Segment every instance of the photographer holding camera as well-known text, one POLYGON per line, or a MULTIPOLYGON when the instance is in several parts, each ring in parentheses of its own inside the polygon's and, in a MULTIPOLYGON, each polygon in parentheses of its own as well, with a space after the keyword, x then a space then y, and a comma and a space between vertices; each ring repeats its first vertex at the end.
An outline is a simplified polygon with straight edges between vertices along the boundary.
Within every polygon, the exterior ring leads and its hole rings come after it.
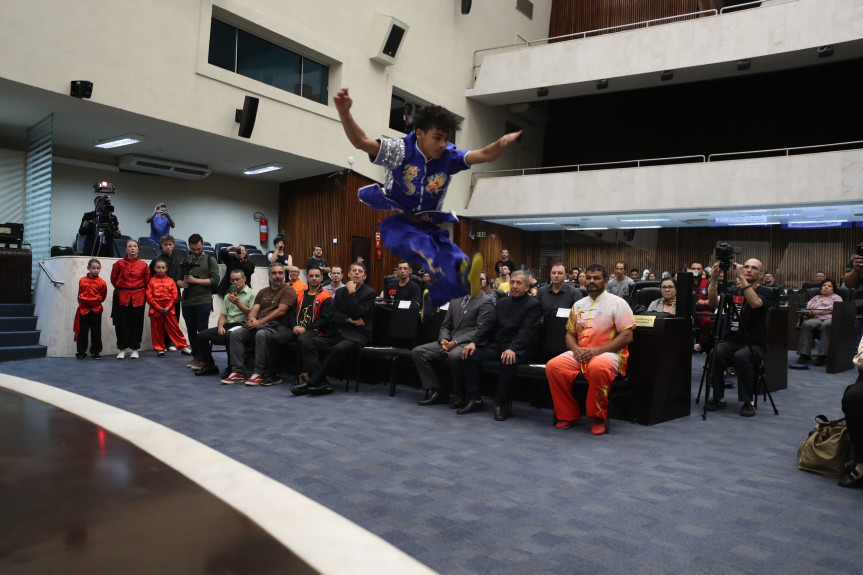
POLYGON ((708 289, 708 302, 714 309, 719 307, 720 301, 717 279, 722 270, 734 270, 733 274, 725 273, 729 280, 736 276, 738 287, 728 288, 726 292, 737 311, 736 316, 729 314, 727 328, 713 350, 714 357, 711 377, 714 395, 705 406, 708 411, 716 411, 726 408, 725 398, 724 372, 732 363, 737 372, 738 382, 738 399, 743 403, 739 412, 741 416, 750 417, 755 415, 755 408, 752 402, 756 380, 755 365, 765 357, 767 341, 766 315, 772 300, 772 290, 759 285, 763 275, 763 265, 758 259, 748 259, 743 265, 732 262, 733 248, 724 244, 717 247, 717 256, 721 260, 714 263, 708 289))
POLYGON ((175 223, 171 216, 167 213, 167 207, 164 202, 160 202, 155 207, 152 215, 148 216, 145 221, 150 225, 150 239, 158 244, 162 237, 170 234, 170 228, 175 228, 175 223))
MULTIPOLYGON (((81 236, 86 236, 82 254, 92 257, 113 257, 115 252, 113 239, 121 235, 117 218, 113 215, 114 208, 108 195, 99 194, 98 184, 94 186, 98 194, 94 199, 94 210, 84 214, 78 232, 81 236)), ((120 258, 126 254, 117 254, 120 258)))

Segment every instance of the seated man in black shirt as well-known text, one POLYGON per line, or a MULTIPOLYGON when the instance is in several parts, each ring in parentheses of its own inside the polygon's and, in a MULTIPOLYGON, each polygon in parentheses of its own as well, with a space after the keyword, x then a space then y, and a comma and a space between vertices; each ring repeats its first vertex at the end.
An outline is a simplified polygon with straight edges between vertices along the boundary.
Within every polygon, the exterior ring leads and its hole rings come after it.
POLYGON ((251 285, 251 277, 255 270, 255 264, 249 260, 246 248, 240 244, 223 248, 220 253, 220 260, 226 267, 225 273, 217 289, 217 293, 223 297, 228 292, 230 285, 230 272, 236 269, 241 269, 245 273, 248 285, 251 285))
POLYGON ((411 276, 412 271, 409 263, 403 260, 398 263, 394 279, 386 282, 383 290, 381 296, 386 302, 401 301, 410 301, 419 304, 421 297, 421 292, 420 287, 416 282, 412 281, 411 276))
MULTIPOLYGON (((296 316, 289 319, 289 329, 280 332, 270 337, 267 344, 268 372, 265 377, 263 385, 270 385, 282 382, 280 374, 281 370, 283 352, 289 342, 298 341, 301 335, 311 330, 324 330, 329 322, 331 306, 333 302, 333 298, 329 291, 321 287, 323 276, 320 268, 312 268, 307 271, 308 288, 297 295, 296 316)), ((298 344, 297 355, 301 356, 302 352, 298 344)))
MULTIPOLYGON (((724 372, 730 365, 736 369, 738 380, 738 398, 742 403, 739 414, 746 417, 755 416, 755 410, 752 401, 755 392, 756 366, 765 356, 767 341, 766 315, 772 301, 772 289, 759 285, 763 272, 763 265, 758 259, 749 259, 743 264, 734 264, 732 275, 736 277, 739 287, 728 288, 728 297, 732 299, 741 320, 732 321, 732 317, 726 317, 727 328, 712 352, 715 356, 711 378, 714 395, 705 406, 709 412, 726 408, 724 380, 724 372)), ((720 274, 720 265, 717 261, 713 266, 708 291, 708 299, 711 306, 716 309, 719 305, 717 278, 720 274)))
POLYGON ((555 313, 560 308, 571 308, 576 301, 581 298, 581 294, 576 292, 572 283, 565 283, 566 275, 566 268, 562 262, 556 262, 551 265, 550 278, 551 282, 547 285, 543 286, 539 289, 536 297, 542 306, 544 315, 555 313))

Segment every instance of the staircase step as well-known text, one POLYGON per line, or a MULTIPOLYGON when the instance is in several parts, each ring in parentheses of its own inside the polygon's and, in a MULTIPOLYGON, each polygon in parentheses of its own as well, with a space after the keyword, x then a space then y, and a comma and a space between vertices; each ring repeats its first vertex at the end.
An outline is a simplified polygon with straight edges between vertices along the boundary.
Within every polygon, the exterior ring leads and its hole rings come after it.
POLYGON ((32 316, 35 309, 35 304, 9 303, 0 303, 0 317, 17 317, 32 316))
POLYGON ((29 331, 16 331, 0 332, 0 347, 8 347, 34 345, 38 345, 41 331, 35 330, 29 331))
POLYGON ((0 317, 0 332, 25 331, 31 331, 36 329, 37 317, 31 316, 29 317, 0 317))
POLYGON ((46 357, 48 347, 39 345, 28 345, 26 346, 17 346, 0 348, 0 362, 5 361, 10 361, 23 359, 38 358, 46 357))

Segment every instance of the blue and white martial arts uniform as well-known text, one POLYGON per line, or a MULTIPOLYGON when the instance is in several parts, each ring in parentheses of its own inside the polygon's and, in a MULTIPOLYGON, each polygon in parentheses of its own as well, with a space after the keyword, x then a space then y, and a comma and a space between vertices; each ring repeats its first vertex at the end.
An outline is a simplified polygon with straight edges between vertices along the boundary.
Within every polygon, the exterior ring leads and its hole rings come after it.
POLYGON ((383 189, 377 184, 363 187, 358 192, 360 200, 375 209, 388 210, 397 214, 385 219, 380 226, 381 236, 385 246, 397 257, 421 266, 437 281, 431 284, 429 294, 435 304, 440 305, 452 299, 468 294, 470 289, 458 280, 463 265, 467 266, 468 258, 450 239, 449 231, 438 227, 442 222, 459 222, 454 213, 441 211, 451 176, 470 167, 466 161, 466 151, 457 149, 450 142, 439 159, 427 159, 418 149, 415 132, 401 138, 380 140, 381 148, 376 158, 369 157, 374 164, 384 166, 387 170, 383 189), (415 216, 420 222, 407 216, 415 216))

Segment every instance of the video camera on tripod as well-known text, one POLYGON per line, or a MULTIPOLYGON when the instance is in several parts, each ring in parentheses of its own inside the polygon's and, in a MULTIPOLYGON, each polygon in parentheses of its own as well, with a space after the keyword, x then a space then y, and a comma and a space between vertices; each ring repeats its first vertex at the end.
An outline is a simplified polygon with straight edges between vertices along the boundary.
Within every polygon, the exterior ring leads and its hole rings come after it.
POLYGON ((115 192, 115 187, 110 183, 106 181, 100 181, 93 184, 94 191, 97 195, 94 201, 95 221, 93 222, 99 229, 109 237, 113 237, 119 230, 118 223, 115 217, 113 217, 114 207, 111 202, 111 197, 115 192))

